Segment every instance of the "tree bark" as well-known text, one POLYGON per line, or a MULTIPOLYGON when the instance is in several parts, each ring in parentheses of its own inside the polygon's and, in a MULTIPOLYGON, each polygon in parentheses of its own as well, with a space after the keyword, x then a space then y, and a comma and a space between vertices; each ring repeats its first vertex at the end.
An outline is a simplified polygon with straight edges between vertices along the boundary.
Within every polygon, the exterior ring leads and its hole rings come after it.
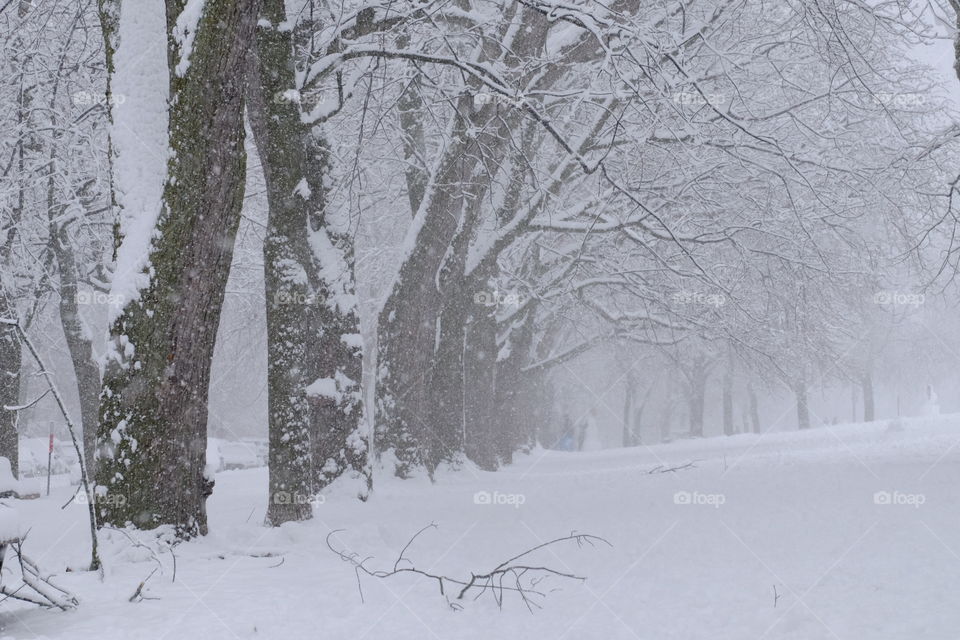
POLYGON ((98 435, 102 455, 98 465, 98 516, 102 524, 148 528, 172 524, 177 535, 184 538, 207 533, 206 501, 214 482, 204 474, 207 434, 207 403, 211 361, 244 193, 245 165, 243 122, 246 51, 253 36, 259 8, 258 0, 207 0, 196 28, 188 68, 176 70, 185 52, 178 46, 177 21, 184 8, 185 0, 166 0, 166 23, 170 90, 169 141, 171 151, 160 217, 150 251, 149 283, 137 299, 128 303, 111 329, 110 355, 105 369, 98 435))
POLYGON ((355 292, 351 239, 330 227, 327 213, 328 151, 325 138, 302 121, 300 107, 295 97, 295 63, 292 32, 280 27, 287 20, 283 0, 264 0, 250 67, 249 118, 265 176, 269 210, 264 252, 267 311, 270 499, 266 518, 272 525, 311 517, 311 497, 329 482, 348 471, 365 475, 366 492, 370 487, 370 477, 366 470, 367 439, 361 431, 363 415, 361 399, 362 351, 355 292))
MULTIPOLYGON (((472 112, 472 101, 468 95, 463 95, 449 131, 449 147, 433 175, 417 217, 422 219, 413 238, 409 239, 411 250, 401 266, 394 285, 379 315, 376 399, 378 451, 392 450, 396 460, 395 474, 406 478, 414 466, 424 465, 430 474, 442 458, 448 455, 453 436, 447 432, 456 425, 431 425, 429 415, 436 410, 431 404, 432 395, 429 383, 441 337, 440 317, 443 300, 436 281, 449 256, 448 249, 462 224, 463 193, 461 185, 469 182, 482 154, 476 139, 466 135, 471 123, 464 115, 472 112), (446 430, 442 436, 437 428, 446 430)), ((452 324, 448 324, 448 332, 453 330, 452 324)))
POLYGON ((512 430, 502 431, 497 430, 496 413, 496 362, 498 353, 496 335, 496 311, 475 303, 465 329, 464 348, 464 430, 466 438, 464 449, 467 456, 481 468, 487 470, 496 470, 502 461, 511 459, 515 444, 512 430))
MULTIPOLYGON (((5 410, 3 406, 16 406, 19 402, 22 357, 20 340, 13 325, 2 324, 0 328, 0 455, 9 460, 14 477, 18 477, 18 414, 14 411, 5 410)), ((0 280, 0 318, 8 318, 17 319, 16 310, 8 296, 4 287, 5 283, 0 280)))

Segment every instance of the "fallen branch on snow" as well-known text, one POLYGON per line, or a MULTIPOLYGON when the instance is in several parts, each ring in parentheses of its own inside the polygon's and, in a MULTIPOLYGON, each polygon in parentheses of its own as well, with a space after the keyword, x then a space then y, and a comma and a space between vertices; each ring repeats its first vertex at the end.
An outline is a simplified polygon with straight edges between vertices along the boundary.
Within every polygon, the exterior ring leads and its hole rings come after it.
POLYGON ((14 589, 4 584, 0 588, 0 593, 4 596, 0 602, 11 598, 31 603, 46 608, 57 608, 64 611, 78 607, 79 600, 67 590, 54 583, 50 576, 44 576, 41 572, 39 566, 22 552, 22 540, 18 540, 8 543, 16 554, 21 572, 22 584, 14 589))
POLYGON ((461 579, 435 574, 416 568, 410 560, 405 557, 406 552, 417 538, 427 530, 439 528, 434 522, 413 535, 401 551, 390 570, 375 570, 366 566, 371 557, 361 558, 357 553, 335 548, 330 539, 342 530, 331 531, 326 538, 327 547, 344 561, 353 565, 357 578, 357 585, 363 602, 363 595, 360 577, 361 573, 382 579, 405 573, 417 574, 436 581, 441 595, 445 597, 449 606, 456 611, 462 609, 462 605, 451 600, 447 593, 447 585, 455 586, 455 600, 462 600, 471 590, 476 591, 474 601, 489 591, 498 607, 502 608, 505 593, 512 592, 517 594, 531 613, 533 607, 542 608, 533 598, 546 596, 538 588, 543 581, 551 576, 580 581, 585 581, 585 577, 543 566, 535 565, 522 561, 535 552, 565 542, 575 542, 580 548, 585 544, 592 546, 599 542, 612 546, 606 539, 594 535, 574 533, 536 545, 500 563, 488 571, 480 573, 470 572, 469 579, 461 579), (404 562, 411 566, 400 566, 404 562))

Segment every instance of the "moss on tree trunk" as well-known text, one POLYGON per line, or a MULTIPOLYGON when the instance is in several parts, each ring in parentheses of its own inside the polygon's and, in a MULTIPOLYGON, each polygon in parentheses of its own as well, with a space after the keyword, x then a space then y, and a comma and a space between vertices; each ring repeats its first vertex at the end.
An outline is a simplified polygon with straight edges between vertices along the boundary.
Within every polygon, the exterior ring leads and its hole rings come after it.
POLYGON ((172 32, 184 2, 167 0, 167 14, 170 72, 170 158, 161 214, 150 252, 150 281, 137 300, 129 302, 111 329, 112 354, 105 369, 98 435, 100 443, 98 513, 101 523, 121 526, 129 522, 143 529, 172 524, 180 536, 187 537, 207 532, 205 502, 213 483, 204 474, 207 433, 207 402, 211 360, 244 192, 245 166, 243 123, 245 56, 257 17, 258 0, 208 0, 195 34, 189 67, 181 77, 175 70, 181 54, 172 32))
POLYGON ((303 123, 297 99, 293 40, 295 33, 279 27, 286 19, 283 0, 265 0, 256 34, 256 49, 249 68, 249 118, 266 180, 269 211, 264 250, 268 360, 269 465, 270 485, 267 520, 274 525, 311 516, 311 499, 318 490, 343 473, 366 474, 367 444, 362 428, 363 417, 360 387, 362 368, 359 320, 354 287, 352 239, 331 223, 325 179, 329 171, 327 143, 320 131, 303 123))

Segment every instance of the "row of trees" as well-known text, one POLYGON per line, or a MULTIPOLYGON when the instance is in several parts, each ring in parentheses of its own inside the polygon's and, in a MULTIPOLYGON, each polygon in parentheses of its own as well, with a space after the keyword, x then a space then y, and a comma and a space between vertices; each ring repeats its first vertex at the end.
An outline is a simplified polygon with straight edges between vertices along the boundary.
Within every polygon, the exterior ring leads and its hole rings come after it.
MULTIPOLYGON (((80 398, 86 462, 96 473, 99 494, 125 496, 97 504, 101 524, 173 525, 184 538, 206 532, 205 501, 214 484, 204 471, 211 364, 246 191, 250 147, 268 195, 263 250, 270 458, 269 523, 309 518, 311 497, 336 478, 351 477, 366 496, 377 460, 401 477, 465 458, 493 470, 548 432, 555 377, 592 349, 613 345, 642 363, 651 354, 669 359, 685 377, 692 434, 701 435, 707 361, 726 361, 724 429, 733 432, 733 371, 739 366, 757 378, 778 378, 796 394, 799 423, 809 424, 806 393, 825 365, 837 362, 868 385, 874 350, 862 343, 888 323, 871 296, 908 278, 937 235, 914 241, 928 211, 942 211, 953 137, 943 104, 925 85, 922 69, 903 55, 906 44, 925 35, 923 16, 837 0, 773 4, 723 0, 620 0, 607 6, 542 2, 419 3, 246 0, 168 1, 148 8, 111 0, 66 7, 51 0, 22 0, 0 8, 9 65, 0 99, 12 133, 2 137, 0 313, 30 330, 44 297, 55 296, 80 398), (109 332, 102 370, 93 359, 97 333, 83 326, 82 303, 92 290, 105 292, 109 332)), ((0 402, 24 405, 19 338, 0 324, 0 402)), ((0 418, 0 449, 16 462, 16 410, 0 418)))

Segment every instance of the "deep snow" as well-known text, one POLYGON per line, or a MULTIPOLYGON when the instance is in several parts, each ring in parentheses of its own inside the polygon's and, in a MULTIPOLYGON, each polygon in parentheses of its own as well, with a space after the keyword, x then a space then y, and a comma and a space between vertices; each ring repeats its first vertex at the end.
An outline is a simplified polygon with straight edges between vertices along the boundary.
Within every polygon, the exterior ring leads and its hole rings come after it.
POLYGON ((590 453, 536 452, 495 474, 468 468, 444 472, 437 482, 380 478, 368 504, 353 501, 346 488, 335 490, 316 506, 314 522, 264 528, 266 470, 220 472, 210 506, 211 536, 176 548, 176 582, 169 553, 158 554, 163 570, 148 581, 144 594, 157 600, 127 602, 139 582, 158 565, 145 548, 136 548, 119 532, 102 533, 107 576, 63 570, 86 564, 85 507, 75 503, 61 510, 71 491, 63 477, 53 496, 20 503, 22 519, 34 523, 25 550, 81 598, 80 609, 66 613, 38 610, 8 601, 0 604, 1 637, 122 640, 175 638, 380 639, 412 638, 655 639, 833 638, 852 639, 956 639, 960 621, 955 592, 960 574, 960 502, 960 415, 904 421, 902 430, 890 430, 888 422, 820 428, 803 433, 748 435, 590 453), (371 568, 389 568, 410 535, 432 521, 440 527, 423 535, 406 553, 418 567, 459 577, 487 569, 528 547, 574 531, 604 536, 614 547, 559 546, 538 556, 539 563, 588 577, 584 583, 552 579, 541 587, 551 590, 532 614, 510 593, 501 612, 489 597, 465 601, 463 611, 452 611, 433 582, 414 576, 361 580, 365 602, 361 602, 354 571, 326 548, 324 538, 331 529, 341 529, 334 542, 371 559, 371 568), (649 473, 652 468, 690 462, 696 467, 665 474, 649 473))

